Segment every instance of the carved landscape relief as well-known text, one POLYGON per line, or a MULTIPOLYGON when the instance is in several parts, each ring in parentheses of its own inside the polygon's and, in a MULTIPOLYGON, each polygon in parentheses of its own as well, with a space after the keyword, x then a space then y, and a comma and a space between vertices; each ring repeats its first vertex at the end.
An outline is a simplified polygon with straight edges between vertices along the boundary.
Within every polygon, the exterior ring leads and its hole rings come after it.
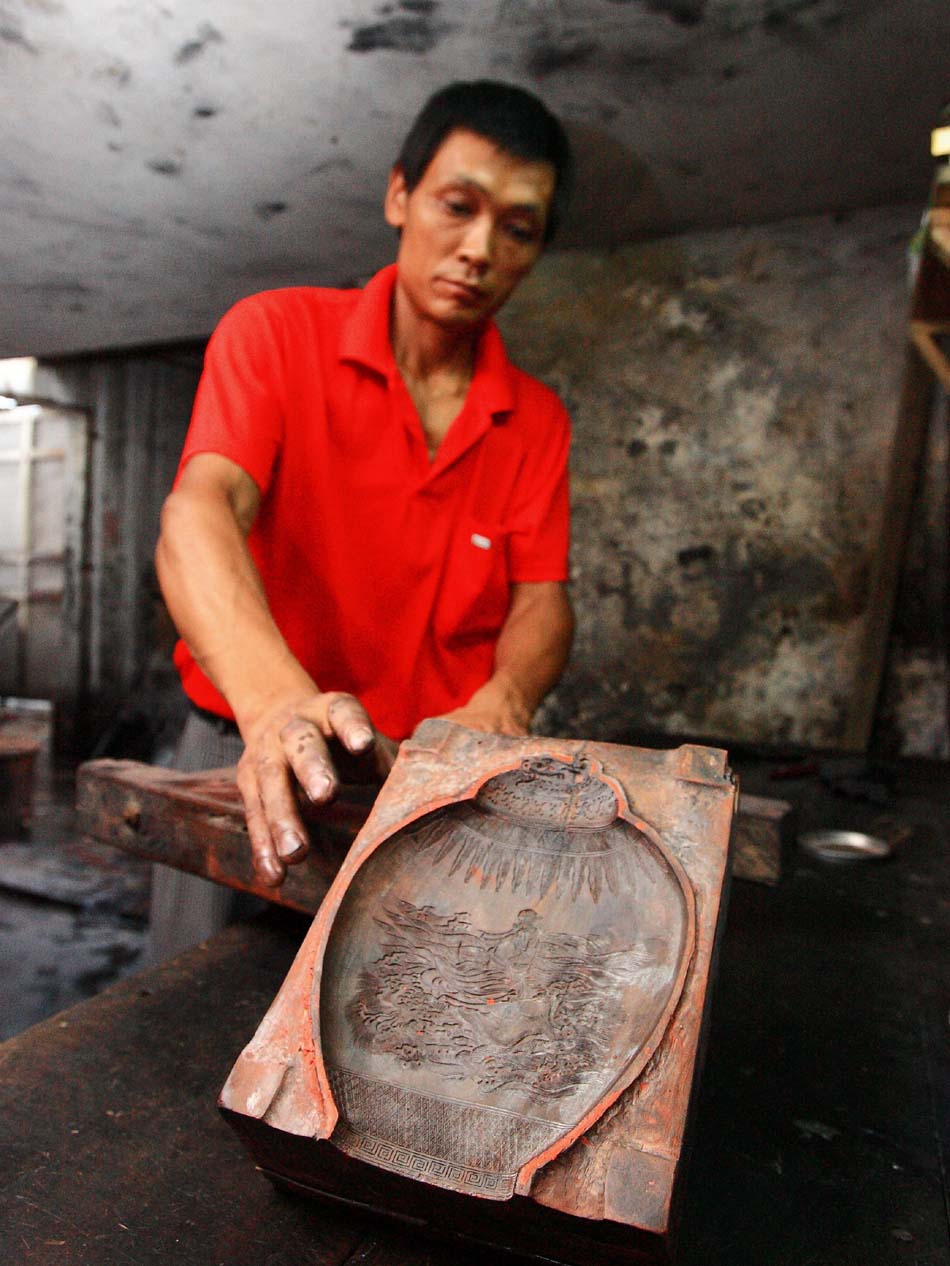
POLYGON ((623 992, 650 963, 652 953, 646 946, 614 948, 610 937, 545 931, 539 912, 531 908, 521 909, 508 929, 495 933, 477 929, 468 910, 444 916, 431 907, 399 901, 374 920, 382 931, 381 955, 362 971, 347 1013, 357 1045, 393 1056, 405 1067, 429 1066, 450 1081, 467 1080, 488 1091, 498 1091, 511 1084, 542 1098, 557 1098, 578 1089, 602 1067, 621 1019, 623 992))

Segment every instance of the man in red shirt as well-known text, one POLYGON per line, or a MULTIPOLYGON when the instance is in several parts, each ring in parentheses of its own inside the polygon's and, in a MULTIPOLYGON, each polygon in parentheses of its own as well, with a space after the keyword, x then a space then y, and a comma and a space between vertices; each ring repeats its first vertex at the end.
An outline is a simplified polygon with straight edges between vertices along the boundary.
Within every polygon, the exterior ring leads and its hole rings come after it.
POLYGON ((335 746, 387 769, 398 742, 426 715, 444 715, 475 728, 520 735, 565 665, 574 625, 566 592, 568 421, 554 393, 511 366, 491 318, 533 266, 553 231, 569 178, 570 156, 561 126, 535 97, 517 88, 486 82, 452 85, 433 96, 415 122, 390 176, 384 204, 386 220, 400 232, 397 260, 359 292, 296 288, 253 296, 228 312, 212 338, 176 485, 163 510, 157 564, 166 601, 183 639, 175 656, 190 700, 219 729, 235 724, 244 745, 237 770, 255 866, 263 881, 276 886, 308 847, 293 791, 296 782, 313 803, 327 802, 336 791, 335 746))

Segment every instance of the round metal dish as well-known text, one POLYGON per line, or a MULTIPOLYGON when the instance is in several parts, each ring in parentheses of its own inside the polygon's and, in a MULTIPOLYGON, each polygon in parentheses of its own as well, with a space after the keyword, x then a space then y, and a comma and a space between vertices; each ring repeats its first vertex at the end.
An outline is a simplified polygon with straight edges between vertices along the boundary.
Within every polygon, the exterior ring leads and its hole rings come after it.
POLYGON ((880 860, 891 855, 891 846, 884 840, 861 832, 845 830, 814 830, 799 835, 798 843, 805 851, 822 860, 836 862, 880 860))

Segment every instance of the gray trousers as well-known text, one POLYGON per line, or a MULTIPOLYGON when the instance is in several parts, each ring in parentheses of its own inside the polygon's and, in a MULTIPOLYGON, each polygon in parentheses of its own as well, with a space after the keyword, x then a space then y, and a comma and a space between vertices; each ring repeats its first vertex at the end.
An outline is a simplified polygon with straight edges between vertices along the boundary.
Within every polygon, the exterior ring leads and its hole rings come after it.
MULTIPOLYGON (((149 936, 144 958, 146 964, 153 965, 166 961, 219 931, 230 922, 234 913, 237 894, 230 889, 193 875, 157 863, 152 869, 149 936)), ((172 767, 184 773, 235 765, 243 751, 243 743, 239 735, 228 732, 222 733, 214 723, 193 712, 189 715, 177 746, 172 767)))

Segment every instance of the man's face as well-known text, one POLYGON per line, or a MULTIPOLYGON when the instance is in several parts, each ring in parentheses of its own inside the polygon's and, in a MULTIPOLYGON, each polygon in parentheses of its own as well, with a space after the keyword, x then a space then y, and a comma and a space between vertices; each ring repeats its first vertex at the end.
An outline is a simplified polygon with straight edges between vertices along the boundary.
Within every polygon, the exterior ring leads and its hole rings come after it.
POLYGON ((552 163, 519 159, 474 132, 455 130, 442 142, 413 192, 408 192, 400 169, 392 171, 385 201, 386 221, 402 230, 398 253, 399 287, 419 315, 449 327, 475 329, 501 306, 539 257, 556 180, 552 163))

